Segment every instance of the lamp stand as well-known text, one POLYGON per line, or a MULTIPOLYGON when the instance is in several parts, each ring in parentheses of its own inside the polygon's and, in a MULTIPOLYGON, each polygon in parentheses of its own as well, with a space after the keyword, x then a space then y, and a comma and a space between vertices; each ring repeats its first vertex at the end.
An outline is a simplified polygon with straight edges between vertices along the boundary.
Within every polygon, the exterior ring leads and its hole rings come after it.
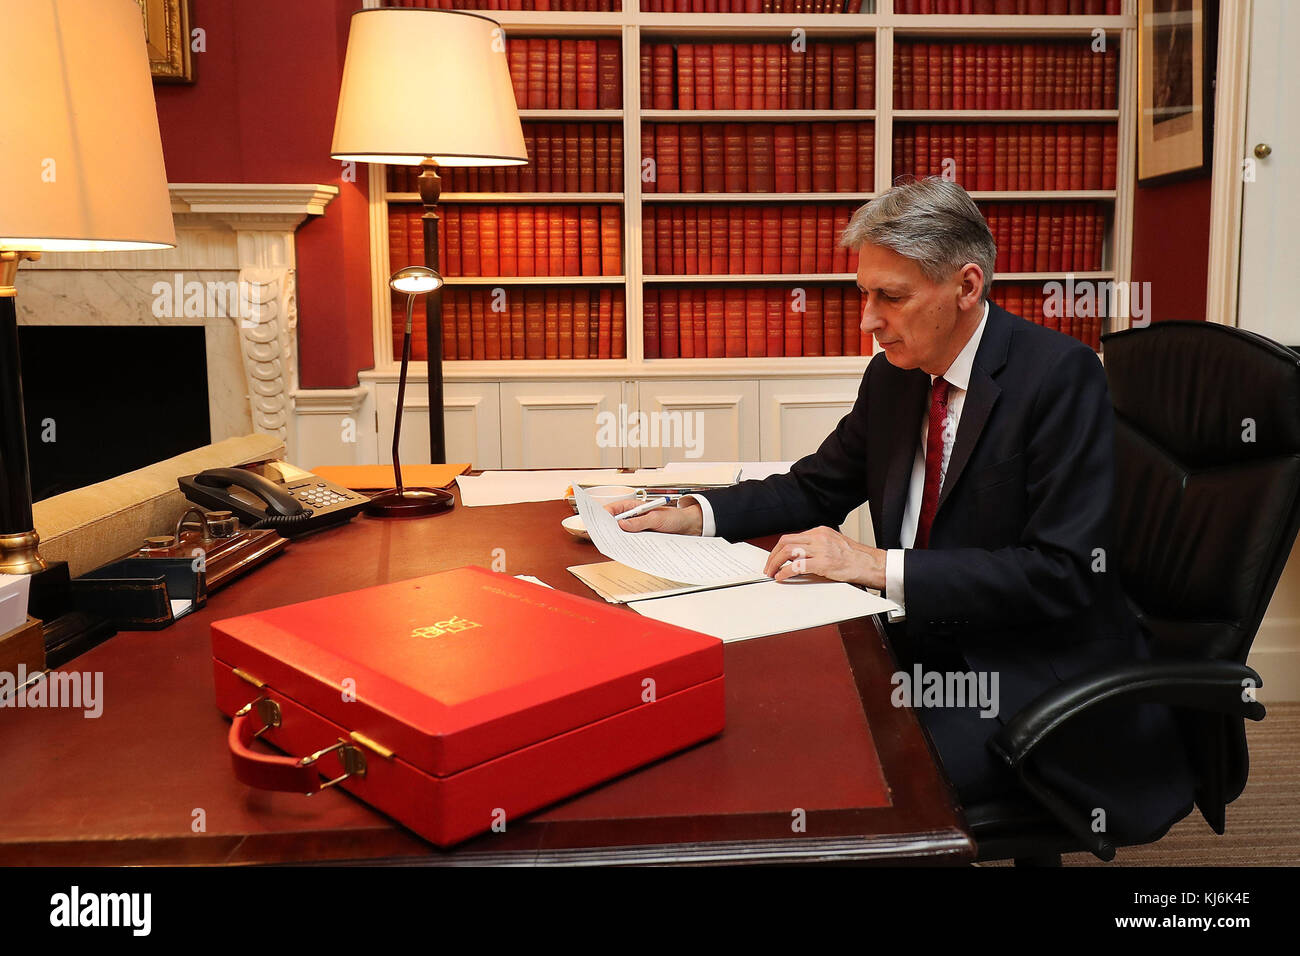
POLYGON ((23 259, 38 260, 39 253, 0 251, 0 409, 4 410, 0 428, 0 573, 31 574, 44 570, 47 565, 38 552, 39 536, 34 528, 20 361, 17 332, 15 279, 18 266, 23 259))
MULTIPOLYGON (((448 511, 454 506, 454 497, 450 492, 440 489, 422 488, 405 488, 402 481, 399 456, 400 433, 404 407, 404 399, 411 349, 415 293, 408 294, 402 358, 396 406, 392 452, 396 488, 373 495, 363 510, 368 516, 384 518, 407 517, 423 517, 448 511)), ((430 416, 432 420, 435 407, 441 408, 441 400, 436 407, 430 400, 430 416)))
MULTIPOLYGON (((427 316, 426 333, 428 363, 428 382, 430 463, 446 463, 444 408, 444 390, 442 360, 442 287, 428 294, 426 305, 427 316)), ((439 273, 439 219, 438 206, 441 190, 441 181, 436 160, 427 158, 421 162, 421 172, 417 181, 419 194, 425 209, 422 219, 424 233, 425 265, 439 273)))

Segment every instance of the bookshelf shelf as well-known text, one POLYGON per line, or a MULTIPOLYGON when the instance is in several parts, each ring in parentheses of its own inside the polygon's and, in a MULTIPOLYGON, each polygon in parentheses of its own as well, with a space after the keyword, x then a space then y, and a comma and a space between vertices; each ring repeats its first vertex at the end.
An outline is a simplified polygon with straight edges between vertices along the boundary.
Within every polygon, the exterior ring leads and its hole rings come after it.
POLYGON ((857 276, 853 273, 809 273, 807 274, 753 274, 671 275, 643 275, 643 282, 656 284, 701 283, 744 283, 748 284, 775 283, 796 285, 809 283, 828 282, 854 282, 857 276))
MULTIPOLYGON (((605 124, 621 135, 622 168, 612 170, 608 192, 445 192, 441 201, 468 211, 481 205, 615 205, 620 211, 623 276, 450 277, 447 284, 461 295, 482 296, 493 286, 553 287, 612 291, 624 304, 626 358, 479 361, 447 361, 446 378, 466 382, 560 379, 719 378, 805 378, 860 374, 870 356, 763 358, 645 358, 644 306, 679 285, 683 294, 704 295, 711 284, 727 291, 811 284, 853 292, 854 274, 840 271, 819 274, 667 275, 644 272, 643 219, 654 218, 659 204, 673 204, 704 209, 726 204, 765 205, 843 206, 871 201, 894 183, 895 137, 917 124, 1054 123, 1112 125, 1117 133, 1117 176, 1111 189, 969 191, 973 199, 1009 217, 1008 203, 1093 203, 1100 207, 1103 270, 1067 272, 1030 271, 994 274, 999 288, 1023 291, 1026 303, 1042 292, 1033 285, 1065 279, 1124 282, 1130 274, 1137 71, 1136 0, 1124 0, 1122 16, 926 15, 893 13, 896 1, 876 0, 874 13, 788 14, 649 13, 639 10, 639 0, 624 0, 624 9, 613 13, 492 11, 483 14, 501 23, 511 38, 617 38, 620 46, 622 109, 533 109, 520 111, 524 123, 605 124), (873 41, 874 71, 872 109, 683 110, 642 108, 642 60, 645 44, 787 42, 797 28, 811 41, 873 41), (641 179, 642 131, 668 124, 737 124, 869 123, 874 137, 873 176, 859 173, 858 190, 841 192, 648 192, 641 179), (958 41, 987 44, 1042 40, 1088 40, 1099 28, 1116 51, 1117 109, 904 110, 893 106, 898 43, 958 41)), ((377 165, 370 170, 376 376, 397 368, 393 355, 391 297, 389 291, 388 210, 420 205, 416 192, 386 192, 385 168, 377 165)), ((1120 316, 1107 328, 1123 328, 1128 322, 1120 316)), ((366 7, 381 6, 380 0, 362 0, 366 7)))
POLYGON ((444 281, 446 286, 492 286, 527 285, 546 286, 561 285, 565 286, 580 285, 624 285, 627 277, 620 275, 615 276, 494 276, 490 277, 470 276, 447 276, 444 281))
POLYGON ((704 193, 643 193, 641 199, 645 202, 683 203, 692 202, 816 202, 855 201, 861 203, 875 197, 876 193, 847 192, 741 193, 704 193))

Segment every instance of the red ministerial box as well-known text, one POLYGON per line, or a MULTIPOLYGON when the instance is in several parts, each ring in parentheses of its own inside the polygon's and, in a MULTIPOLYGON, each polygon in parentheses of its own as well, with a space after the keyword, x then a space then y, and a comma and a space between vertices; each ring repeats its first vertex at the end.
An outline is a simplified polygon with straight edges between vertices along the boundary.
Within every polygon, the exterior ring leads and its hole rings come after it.
POLYGON ((254 787, 305 792, 338 785, 440 846, 452 844, 721 732, 724 724, 723 643, 711 637, 477 567, 463 568, 212 622, 217 707, 233 719, 229 740, 236 776, 254 787), (294 756, 280 756, 252 749, 257 737, 294 756))

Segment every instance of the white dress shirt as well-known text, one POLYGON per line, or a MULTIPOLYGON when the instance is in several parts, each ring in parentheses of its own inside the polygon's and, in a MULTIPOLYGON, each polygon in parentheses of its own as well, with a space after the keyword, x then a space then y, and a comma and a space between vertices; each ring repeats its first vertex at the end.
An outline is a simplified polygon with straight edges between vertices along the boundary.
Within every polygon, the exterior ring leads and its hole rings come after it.
MULTIPOLYGON (((975 356, 986 324, 989 307, 986 299, 980 322, 970 338, 942 376, 949 384, 947 408, 949 426, 945 429, 940 470, 940 491, 946 473, 959 424, 975 356)), ((928 439, 929 399, 927 399, 926 412, 922 417, 920 439, 914 458, 900 532, 900 541, 905 549, 914 545, 919 519, 925 479, 925 453, 928 439)), ((904 570, 904 549, 888 549, 886 553, 885 588, 884 595, 905 609, 904 570)), ((687 495, 677 501, 679 508, 688 499, 698 502, 702 512, 704 537, 717 534, 711 504, 703 496, 687 495)), ((905 618, 905 611, 889 613, 890 621, 896 621, 905 618)), ((931 374, 931 384, 938 377, 931 374)))

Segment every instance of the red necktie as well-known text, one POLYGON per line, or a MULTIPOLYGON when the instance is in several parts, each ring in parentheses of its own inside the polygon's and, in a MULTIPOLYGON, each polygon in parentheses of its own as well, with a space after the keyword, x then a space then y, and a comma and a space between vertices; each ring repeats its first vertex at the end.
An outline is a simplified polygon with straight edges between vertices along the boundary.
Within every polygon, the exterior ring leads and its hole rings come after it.
POLYGON ((920 515, 915 540, 913 547, 919 549, 928 548, 931 528, 937 510, 940 491, 944 422, 947 416, 948 395, 950 384, 940 376, 933 383, 928 425, 924 484, 920 515))

